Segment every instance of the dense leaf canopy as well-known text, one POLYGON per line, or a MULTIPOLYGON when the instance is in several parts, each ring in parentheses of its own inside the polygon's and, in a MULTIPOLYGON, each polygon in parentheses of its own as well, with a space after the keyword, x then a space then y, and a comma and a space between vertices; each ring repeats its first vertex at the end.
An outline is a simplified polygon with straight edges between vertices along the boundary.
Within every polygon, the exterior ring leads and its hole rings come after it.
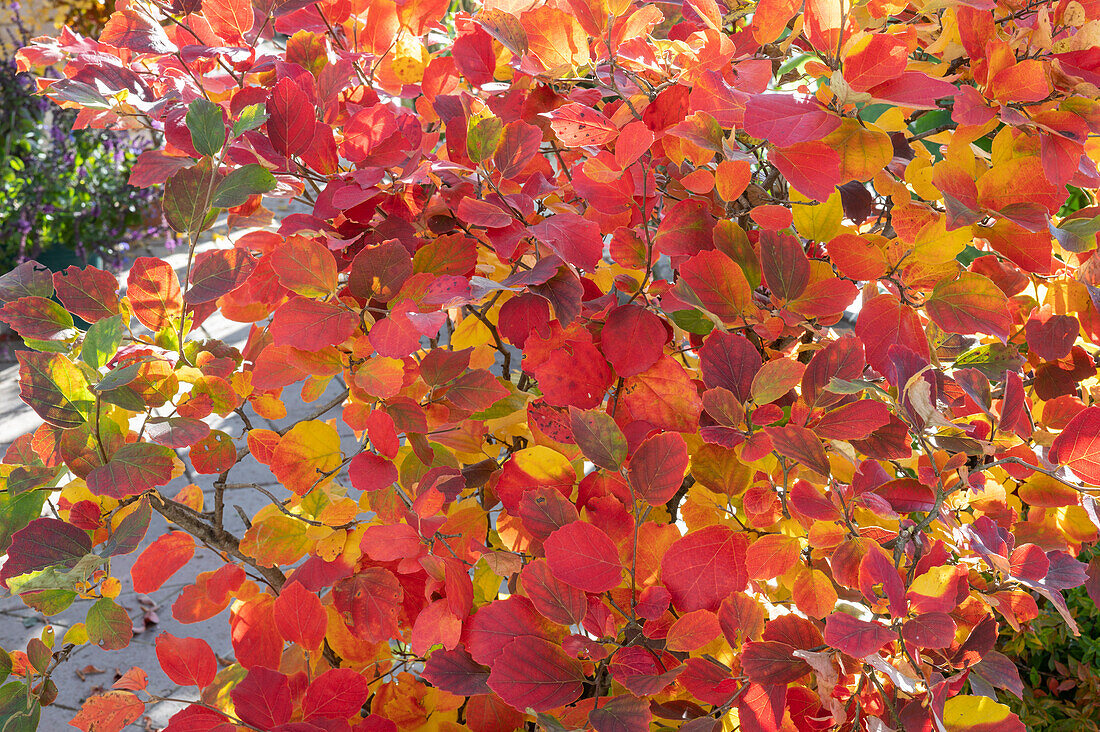
MULTIPOLYGON (((124 649, 132 632, 118 593, 156 591, 204 544, 225 560, 185 588, 171 610, 180 622, 202 622, 229 608, 234 662, 221 670, 204 641, 160 635, 156 655, 171 681, 202 688, 202 701, 176 714, 168 731, 510 730, 534 724, 549 730, 1023 730, 1002 700, 1022 687, 1014 665, 994 647, 1000 627, 1026 625, 1044 597, 1076 628, 1061 593, 1100 574, 1074 558, 1100 527, 1100 420, 1095 361, 1100 335, 1097 187, 1100 183, 1100 5, 1072 0, 637 2, 630 0, 505 0, 457 9, 445 0, 136 0, 118 9, 97 41, 67 31, 22 50, 24 67, 57 66, 65 77, 41 86, 60 105, 79 108, 78 126, 163 129, 165 148, 142 155, 130 177, 137 186, 164 185, 164 216, 193 245, 184 278, 156 257, 135 260, 123 293, 92 267, 51 276, 30 262, 0 279, 1 316, 33 349, 20 354, 21 395, 45 423, 6 454, 0 514, 8 556, 0 582, 48 615, 87 599, 88 619, 53 647, 37 639, 17 659, 4 712, 34 716, 52 654, 83 643, 124 649), (265 464, 278 483, 264 507, 240 536, 227 529, 223 495, 245 460, 265 464), (110 558, 137 548, 155 510, 175 525, 143 550, 129 578, 112 575, 110 558), (195 331, 213 313, 252 328, 238 348, 195 331), (166 488, 184 470, 213 476, 212 501, 196 488, 166 488), (271 197, 295 197, 309 206, 268 226, 271 197), (297 396, 316 407, 280 423, 297 396), (195 247, 221 214, 215 246, 195 247), (35 518, 54 489, 57 517, 35 518)), ((85 705, 74 725, 114 732, 154 700, 138 673, 85 705)))

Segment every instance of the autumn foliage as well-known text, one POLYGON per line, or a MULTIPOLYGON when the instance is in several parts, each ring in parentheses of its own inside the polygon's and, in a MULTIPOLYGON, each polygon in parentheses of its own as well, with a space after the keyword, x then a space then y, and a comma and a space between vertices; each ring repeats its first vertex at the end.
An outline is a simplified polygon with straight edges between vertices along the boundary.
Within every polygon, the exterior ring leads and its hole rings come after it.
POLYGON ((48 675, 76 644, 125 649, 132 629, 118 594, 155 592, 204 546, 225 560, 182 590, 171 611, 183 623, 227 617, 236 659, 224 667, 203 640, 158 635, 159 669, 135 671, 84 707, 72 724, 86 731, 115 732, 146 710, 146 674, 163 674, 201 697, 171 720, 168 732, 591 729, 603 732, 750 730, 1023 730, 1003 701, 1022 687, 1016 667, 994 647, 1000 626, 1024 627, 1045 598, 1075 627, 1061 593, 1100 574, 1074 558, 1100 527, 1100 409, 1094 358, 1100 341, 1099 172, 1100 5, 1091 1, 945 0, 941 2, 506 0, 458 9, 442 0, 132 0, 114 13, 98 41, 65 31, 21 51, 23 67, 61 69, 42 92, 79 113, 78 126, 162 129, 166 144, 138 160, 131 182, 163 187, 164 216, 193 246, 184 278, 158 258, 137 258, 121 292, 112 274, 85 267, 52 275, 31 262, 0 278, 1 317, 27 341, 20 359, 21 395, 45 423, 12 445, 2 464, 3 585, 46 615, 83 602, 87 622, 15 653, 2 713, 31 722, 57 692, 48 675), (271 501, 239 536, 227 529, 225 488, 264 491, 271 501), (112 557, 135 551, 155 510, 172 523, 121 577, 111 573, 112 557), (195 332, 212 313, 252 328, 240 349, 195 332), (265 465, 279 485, 271 490, 235 478, 246 461, 265 465), (295 197, 309 206, 266 227, 272 197, 295 197), (184 469, 213 477, 212 497, 174 482, 184 469), (268 430, 301 395, 312 417, 268 430), (193 248, 219 217, 217 247, 193 248), (46 495, 53 495, 57 515, 39 519, 46 495))

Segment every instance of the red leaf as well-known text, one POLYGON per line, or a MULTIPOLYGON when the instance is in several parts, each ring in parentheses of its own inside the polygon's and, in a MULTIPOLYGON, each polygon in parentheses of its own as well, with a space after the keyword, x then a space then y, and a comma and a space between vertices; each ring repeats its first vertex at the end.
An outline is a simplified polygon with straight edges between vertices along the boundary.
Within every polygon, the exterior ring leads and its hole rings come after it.
POLYGON ((659 692, 673 682, 685 669, 672 654, 656 652, 650 649, 639 646, 628 646, 617 650, 609 666, 613 678, 624 686, 628 691, 639 696, 649 696, 659 692))
POLYGON ((807 663, 793 654, 795 647, 783 642, 775 641, 751 641, 744 644, 741 660, 743 673, 751 680, 762 685, 786 685, 801 678, 812 670, 807 663))
POLYGON ((1100 485, 1100 407, 1092 406, 1081 411, 1072 419, 1055 439, 1050 449, 1049 459, 1054 464, 1064 465, 1074 472, 1083 482, 1095 486, 1100 485))
POLYGON ((355 314, 334 304, 320 302, 299 297, 291 300, 280 307, 275 313, 270 328, 275 345, 288 345, 307 351, 319 351, 327 346, 343 344, 358 328, 359 320, 355 314))
POLYGON ((893 361, 888 354, 891 345, 902 345, 927 361, 929 357, 928 340, 916 311, 890 294, 881 294, 862 306, 855 328, 856 334, 865 345, 868 364, 881 374, 888 376, 893 373, 893 361))
POLYGON ((194 553, 194 541, 189 534, 179 531, 173 531, 160 536, 142 552, 130 570, 134 592, 141 594, 148 594, 156 591, 176 572, 190 561, 194 553))
POLYGON ((813 99, 799 98, 790 94, 767 93, 754 95, 747 101, 744 120, 746 133, 758 139, 765 139, 779 147, 786 147, 798 143, 822 139, 840 126, 841 119, 813 99))
POLYGON ((52 277, 58 298, 68 311, 91 323, 118 313, 120 309, 120 301, 118 293, 118 281, 113 274, 90 266, 80 269, 74 266, 69 266, 64 271, 55 273, 52 277))
POLYGON ((367 556, 377 561, 383 562, 418 556, 423 548, 422 539, 415 529, 407 524, 382 524, 367 527, 360 541, 360 547, 367 556))
POLYGON ((520 575, 520 579, 525 593, 537 610, 548 619, 563 625, 579 624, 586 614, 588 607, 584 592, 557 579, 551 571, 546 560, 539 558, 525 565, 520 575))
POLYGON ((359 714, 370 693, 367 681, 362 675, 351 669, 331 669, 318 676, 306 690, 303 706, 303 712, 307 721, 314 718, 344 719, 359 714))
POLYGON ((131 691, 142 691, 148 687, 148 677, 145 671, 139 668, 135 667, 130 669, 126 672, 112 685, 112 689, 131 691))
POLYGON ((681 279, 677 286, 678 294, 681 288, 686 288, 685 296, 688 302, 695 303, 724 322, 734 322, 740 319, 751 302, 751 291, 742 269, 726 255, 718 251, 706 251, 696 255, 680 267, 679 273, 681 279))
POLYGON ((908 48, 904 40, 897 36, 882 34, 868 34, 845 53, 843 73, 845 79, 853 90, 862 92, 899 76, 905 69, 908 59, 908 48))
POLYGON ((503 178, 512 178, 518 176, 537 153, 542 140, 543 133, 541 129, 520 120, 515 120, 504 126, 499 144, 493 155, 494 164, 503 178))
POLYGON ((53 341, 59 344, 70 342, 75 338, 76 333, 71 316, 62 305, 50 299, 41 297, 26 297, 4 304, 0 309, 0 321, 6 323, 23 338, 28 340, 53 341))
POLYGON ((771 441, 775 452, 807 467, 823 476, 828 476, 830 472, 829 462, 820 440, 814 432, 808 429, 789 424, 781 427, 768 427, 765 431, 771 441))
POLYGON ((673 652, 682 652, 693 651, 705 645, 723 633, 717 615, 707 610, 697 610, 681 615, 668 630, 665 641, 666 649, 673 652))
POLYGON ((80 711, 72 720, 70 724, 85 732, 119 732, 125 727, 139 718, 145 712, 145 705, 135 694, 125 691, 109 691, 103 694, 90 697, 84 703, 80 711))
MULTIPOLYGON (((294 155, 300 155, 308 150, 314 140, 316 121, 314 108, 309 99, 291 78, 282 78, 274 87, 270 98, 265 105, 268 117, 266 125, 272 146, 281 155, 288 158, 294 155)), ((241 4, 245 0, 231 0, 232 3, 241 4)), ((250 4, 247 12, 252 13, 250 4)))
POLYGON ((488 684, 504 701, 518 710, 533 709, 537 711, 545 711, 569 704, 579 698, 583 690, 584 672, 580 662, 566 655, 559 645, 546 640, 529 636, 521 636, 508 643, 501 651, 500 655, 491 667, 488 684))
POLYGON ((744 402, 749 398, 754 377, 761 367, 762 361, 759 351, 742 335, 715 330, 706 340, 700 350, 700 367, 705 385, 710 388, 721 387, 731 391, 739 401, 744 402))
POLYGON ((543 542, 549 568, 556 578, 585 592, 600 593, 617 587, 622 579, 622 566, 615 543, 600 529, 592 524, 582 521, 576 521, 555 531, 543 542))
POLYGON ((191 284, 185 296, 186 302, 192 305, 212 301, 240 287, 252 272, 257 261, 247 252, 239 248, 210 250, 198 253, 195 257, 191 272, 191 284))
POLYGON ((163 27, 148 15, 127 8, 113 12, 100 33, 99 42, 145 54, 171 54, 179 49, 170 41, 163 27))
POLYGON ((869 399, 862 399, 844 405, 825 414, 813 427, 813 431, 821 438, 842 440, 865 439, 875 430, 890 423, 890 409, 884 403, 869 399))
POLYGON ((545 631, 548 625, 527 598, 517 595, 512 595, 506 599, 494 601, 478 610, 467 624, 465 641, 472 657, 479 663, 493 666, 507 644, 515 638, 524 637, 544 638, 548 637, 545 631))
POLYGON ((403 594, 402 587, 391 571, 380 567, 367 567, 352 577, 338 581, 332 591, 335 607, 344 617, 349 627, 356 636, 369 642, 376 643, 390 639, 397 632, 398 620, 403 594))
POLYGON ((165 673, 174 683, 186 686, 196 686, 202 689, 213 682, 217 672, 217 662, 212 650, 205 640, 194 638, 178 638, 168 633, 161 633, 156 640, 156 655, 165 673))
POLYGON ((653 243, 658 252, 672 256, 694 256, 704 251, 713 249, 713 231, 715 227, 715 220, 706 207, 694 200, 686 200, 677 203, 665 213, 657 232, 653 239, 653 243))
POLYGON ((594 271, 602 257, 603 243, 598 225, 574 213, 565 212, 553 215, 527 228, 531 234, 549 246, 551 250, 566 262, 588 272, 594 271))
POLYGON ((692 532, 680 538, 670 546, 661 561, 661 580, 671 594, 674 605, 681 611, 704 609, 716 611, 721 603, 731 592, 745 589, 747 582, 745 564, 746 536, 721 525, 713 525, 692 532))
POLYGON ((152 488, 167 484, 172 478, 174 464, 174 455, 169 447, 140 442, 125 444, 114 454, 106 464, 96 468, 89 473, 86 479, 88 488, 93 494, 121 498, 142 493, 152 488))
POLYGON ((945 331, 959 334, 990 333, 1005 342, 1012 327, 1012 320, 1006 296, 992 281, 982 275, 971 272, 962 272, 953 281, 939 281, 925 304, 931 318, 945 331))
POLYGON ((129 185, 139 188, 145 188, 162 185, 176 172, 194 164, 194 160, 187 157, 169 155, 165 152, 160 150, 145 150, 139 155, 132 168, 128 180, 129 185))
POLYGON ((906 642, 920 648, 941 649, 950 647, 955 641, 957 627, 955 621, 949 614, 941 612, 930 612, 918 615, 904 623, 901 630, 902 636, 906 642))
POLYGON ((209 425, 197 419, 181 417, 171 417, 169 418, 155 418, 148 420, 146 433, 154 443, 172 448, 179 448, 190 447, 204 438, 211 432, 209 425))
POLYGON ((291 582, 281 589, 273 604, 273 617, 276 628, 284 640, 311 650, 318 649, 325 637, 327 625, 327 616, 320 600, 316 594, 307 590, 300 582, 291 582))
POLYGON ((593 108, 577 103, 569 103, 547 114, 550 119, 550 124, 561 143, 567 147, 599 146, 613 141, 618 134, 618 129, 608 118, 593 108))
POLYGON ((461 645, 454 650, 438 649, 432 652, 424 666, 422 676, 434 686, 450 693, 462 696, 469 696, 492 693, 487 684, 489 668, 475 662, 468 652, 461 645))
POLYGON ((628 481, 638 497, 655 506, 667 503, 681 487, 688 465, 688 455, 686 443, 680 433, 663 433, 649 438, 640 445, 628 463, 628 481))
POLYGON ((348 468, 350 481, 355 489, 366 492, 371 492, 385 489, 394 484, 398 478, 398 471, 395 465, 389 460, 379 455, 368 452, 362 452, 353 457, 348 468))
POLYGON ((270 255, 272 267, 284 287, 302 296, 311 298, 328 296, 337 288, 337 265, 333 254, 323 245, 312 239, 301 236, 292 236, 270 255))
POLYGON ((184 588, 172 607, 173 617, 183 623, 194 623, 209 619, 226 608, 230 601, 232 592, 236 591, 245 580, 244 570, 233 564, 227 564, 212 572, 200 573, 196 578, 195 583, 184 588))
POLYGON ((795 236, 766 231, 760 234, 760 254, 763 277, 772 294, 781 300, 794 300, 804 291, 809 281, 810 273, 810 264, 799 239, 795 236))
POLYGON ((7 558, 0 572, 0 581, 6 588, 8 579, 57 565, 66 570, 73 568, 81 558, 91 552, 92 544, 87 532, 63 521, 51 518, 38 518, 14 534, 7 550, 7 558))
POLYGON ((896 638, 896 634, 881 624, 861 620, 842 612, 834 612, 826 618, 824 637, 827 644, 859 659, 878 652, 885 644, 896 638))
POLYGON ((161 259, 150 257, 139 257, 134 261, 127 278, 127 297, 133 309, 134 315, 140 322, 155 332, 160 330, 182 314, 182 299, 179 281, 175 272, 169 264, 161 259))
MULTIPOLYGON (((796 360, 784 358, 776 358, 763 364, 760 370, 754 376, 750 391, 754 403, 759 406, 770 404, 783 397, 795 386, 799 383, 806 367, 804 364, 796 360)), ((769 423, 759 418, 764 414, 758 410, 753 417, 753 421, 757 423, 769 423)))
POLYGON ((663 348, 668 336, 665 326, 661 319, 646 309, 633 305, 625 305, 613 309, 608 315, 602 331, 600 347, 618 375, 625 377, 642 373, 656 363, 663 353, 663 348))
POLYGON ((808 198, 824 202, 834 191, 836 186, 841 183, 840 164, 841 160, 839 152, 833 147, 819 141, 803 142, 772 150, 769 159, 788 181, 790 185, 808 198))
POLYGON ((264 729, 271 729, 289 721, 293 710, 291 690, 287 676, 262 666, 258 666, 250 669, 242 681, 234 687, 230 693, 237 718, 246 723, 264 729))
POLYGON ((801 549, 798 539, 780 534, 767 534, 759 538, 750 545, 746 552, 745 565, 748 578, 756 580, 768 580, 785 574, 796 566, 799 561, 801 549))
POLYGON ((802 5, 801 0, 760 0, 755 9, 751 25, 753 36, 757 42, 762 45, 774 41, 782 34, 791 18, 797 14, 802 5))
POLYGON ((454 380, 446 390, 445 395, 457 408, 473 412, 477 412, 487 409, 499 400, 509 396, 510 392, 508 388, 503 385, 500 380, 486 369, 477 369, 468 372, 454 380))
POLYGON ((598 467, 611 471, 618 471, 627 453, 627 441, 612 417, 604 412, 579 410, 575 407, 569 407, 570 425, 573 437, 586 458, 598 467))
POLYGON ((954 97, 960 90, 949 82, 918 71, 906 71, 876 86, 868 91, 876 101, 886 102, 915 109, 938 109, 938 100, 954 97))
POLYGON ((203 13, 214 32, 230 45, 236 45, 243 40, 244 35, 250 31, 254 24, 254 15, 251 3, 246 0, 222 0, 216 3, 203 3, 203 13))
POLYGON ((589 722, 597 732, 648 732, 652 718, 649 702, 645 699, 625 695, 611 698, 601 706, 590 711, 588 717, 589 722))
POLYGON ((227 723, 225 715, 213 709, 194 705, 190 705, 173 715, 163 732, 214 732, 212 731, 223 732, 218 726, 227 723))

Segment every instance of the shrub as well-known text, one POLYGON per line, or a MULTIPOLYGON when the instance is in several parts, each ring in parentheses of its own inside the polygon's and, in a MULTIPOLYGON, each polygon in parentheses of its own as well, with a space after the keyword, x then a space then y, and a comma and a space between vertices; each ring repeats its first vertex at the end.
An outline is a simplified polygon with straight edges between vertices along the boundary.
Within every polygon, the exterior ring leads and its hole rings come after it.
MULTIPOLYGON (((1021 688, 1001 694, 1029 729, 1057 732, 1072 730, 1097 730, 1100 710, 1100 625, 1094 601, 1085 588, 1074 588, 1065 593, 1066 605, 1077 621, 1079 634, 1074 635, 1062 620, 1056 607, 1046 600, 1039 601, 1039 615, 1020 631, 1007 627, 1001 629, 1002 652, 1014 662, 1021 674, 1021 688)), ((1078 558, 1087 562, 1096 554, 1091 547, 1078 558)), ((1097 588, 1094 584, 1090 589, 1094 594, 1097 588)))
MULTIPOLYGON (((181 622, 204 622, 229 607, 233 660, 221 671, 203 640, 159 636, 162 672, 203 695, 173 718, 168 730, 598 729, 1023 730, 996 690, 1020 688, 1016 668, 996 648, 999 627, 1035 620, 1041 596, 1078 632, 1062 593, 1087 581, 1079 550, 1097 539, 1100 409, 1096 404, 1096 134, 1100 132, 1094 12, 1077 2, 913 4, 761 1, 754 6, 575 0, 452 10, 447 2, 182 0, 170 6, 133 3, 115 12, 97 42, 67 32, 21 51, 24 68, 60 63, 65 78, 40 82, 51 99, 78 110, 77 127, 164 128, 166 147, 138 159, 132 179, 164 186, 164 216, 192 246, 184 278, 156 257, 136 260, 124 296, 95 268, 47 277, 27 263, 0 280, 1 316, 39 350, 20 354, 22 396, 46 423, 8 451, 4 585, 46 614, 85 600, 87 623, 15 653, 8 710, 30 718, 53 694, 50 670, 78 644, 125 649, 132 631, 118 595, 156 590, 203 544, 225 561, 184 588, 172 611, 181 622), (263 217, 265 195, 295 195, 312 209, 198 254, 195 245, 221 209, 232 227, 263 217), (224 498, 229 485, 271 498, 241 532, 229 531, 224 498), (241 348, 201 337, 195 328, 213 312, 253 327, 241 348), (155 510, 174 524, 119 578, 110 558, 135 550, 155 510), (168 486, 186 467, 211 479, 212 502, 168 486), (279 485, 274 491, 239 480, 244 460, 266 465, 279 485), (298 391, 313 411, 271 430, 298 391), (36 519, 46 494, 56 495, 56 515, 36 519), (94 324, 77 334, 70 313, 94 324)), ((158 699, 135 671, 117 689, 89 699, 72 724, 84 730, 117 730, 158 699)))

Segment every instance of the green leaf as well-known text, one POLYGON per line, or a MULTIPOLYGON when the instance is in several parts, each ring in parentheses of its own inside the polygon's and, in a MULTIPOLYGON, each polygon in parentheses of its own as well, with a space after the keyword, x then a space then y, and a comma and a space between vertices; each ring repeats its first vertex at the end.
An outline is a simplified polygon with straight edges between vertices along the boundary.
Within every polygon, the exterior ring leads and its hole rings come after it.
POLYGON ((226 131, 221 108, 217 105, 204 98, 198 98, 189 105, 186 117, 186 124, 191 133, 192 142, 196 150, 203 155, 213 156, 218 154, 224 145, 226 137, 226 131))
POLYGON ((1076 218, 1063 220, 1057 228, 1053 223, 1048 223, 1051 233, 1063 248, 1074 253, 1082 253, 1096 249, 1096 234, 1100 232, 1100 215, 1092 218, 1076 218))
POLYGON ((975 368, 992 381, 1001 381, 1006 371, 1017 371, 1025 360, 1014 345, 1006 345, 999 343, 990 343, 967 351, 956 358, 954 363, 955 369, 969 367, 975 368))
POLYGON ((101 556, 107 557, 127 554, 133 552, 147 532, 151 518, 151 508, 148 499, 143 498, 140 503, 138 509, 126 516, 118 525, 100 552, 101 556))
POLYGON ((105 392, 117 389, 130 383, 137 377, 143 362, 137 362, 122 368, 113 369, 109 372, 96 384, 92 386, 93 391, 98 392, 105 392))
POLYGON ((46 497, 46 493, 36 491, 17 495, 10 495, 6 492, 0 494, 0 551, 6 552, 11 543, 13 534, 27 526, 34 519, 40 516, 46 497))
POLYGON ((575 439, 585 457, 598 467, 611 471, 618 471, 626 458, 628 447, 626 439, 612 417, 606 413, 598 410, 587 411, 570 406, 569 411, 571 428, 575 439))
POLYGON ((503 125, 500 119, 494 116, 479 119, 475 117, 470 120, 467 133, 467 151, 469 156, 474 163, 478 163, 491 157, 499 145, 502 137, 503 125))
POLYGON ((833 377, 825 388, 825 390, 835 394, 857 394, 862 392, 867 389, 874 389, 883 391, 878 385, 873 382, 860 379, 852 380, 846 380, 833 377))
POLYGON ((94 400, 83 373, 64 355, 53 353, 18 352, 17 357, 20 363, 20 397, 47 423, 64 429, 80 426, 86 422, 94 400))
POLYGON ((86 619, 86 625, 90 640, 98 646, 106 650, 119 650, 128 646, 133 634, 133 627, 132 622, 126 611, 112 600, 107 598, 99 599, 89 610, 86 619))
POLYGON ((3 683, 9 676, 12 670, 12 662, 10 654, 6 651, 0 648, 0 683, 3 683))
POLYGON ((257 128, 263 125, 267 121, 268 117, 263 104, 254 104, 246 107, 242 110, 238 119, 233 125, 232 136, 235 138, 246 132, 257 128))
POLYGON ((0 688, 0 732, 34 732, 38 727, 40 712, 40 703, 22 682, 12 682, 0 688))
POLYGON ((136 442, 126 444, 117 450, 106 464, 95 468, 86 477, 87 488, 95 495, 105 495, 118 498, 139 494, 152 488, 166 484, 171 480, 174 463, 174 454, 170 448, 149 443, 136 442))
POLYGON ((121 386, 114 389, 102 392, 101 396, 101 400, 106 403, 113 404, 129 411, 138 412, 144 411, 147 405, 140 395, 131 386, 121 386))
POLYGON ((20 598, 24 603, 47 617, 58 614, 71 607, 77 596, 74 591, 62 589, 49 589, 31 593, 20 598))
POLYGON ((97 370, 105 366, 110 359, 116 352, 122 341, 125 330, 121 315, 114 315, 100 320, 91 325, 84 337, 80 355, 81 360, 97 370))
POLYGON ((275 177, 261 165, 253 163, 234 170, 219 183, 214 193, 212 204, 219 208, 228 208, 241 205, 246 202, 251 195, 266 193, 274 189, 276 185, 275 177))
POLYGON ((694 309, 688 310, 681 310, 670 313, 670 317, 677 326, 690 333, 701 335, 708 335, 714 327, 714 323, 698 310, 694 309))
POLYGON ((209 228, 216 218, 216 211, 211 209, 211 199, 218 177, 212 170, 212 161, 205 159, 197 165, 177 171, 165 184, 162 205, 166 221, 175 231, 186 234, 194 234, 209 228))
POLYGON ((6 482, 6 487, 9 494, 18 495, 30 490, 46 487, 53 487, 65 470, 64 466, 49 468, 42 466, 19 466, 14 468, 8 476, 6 482))

